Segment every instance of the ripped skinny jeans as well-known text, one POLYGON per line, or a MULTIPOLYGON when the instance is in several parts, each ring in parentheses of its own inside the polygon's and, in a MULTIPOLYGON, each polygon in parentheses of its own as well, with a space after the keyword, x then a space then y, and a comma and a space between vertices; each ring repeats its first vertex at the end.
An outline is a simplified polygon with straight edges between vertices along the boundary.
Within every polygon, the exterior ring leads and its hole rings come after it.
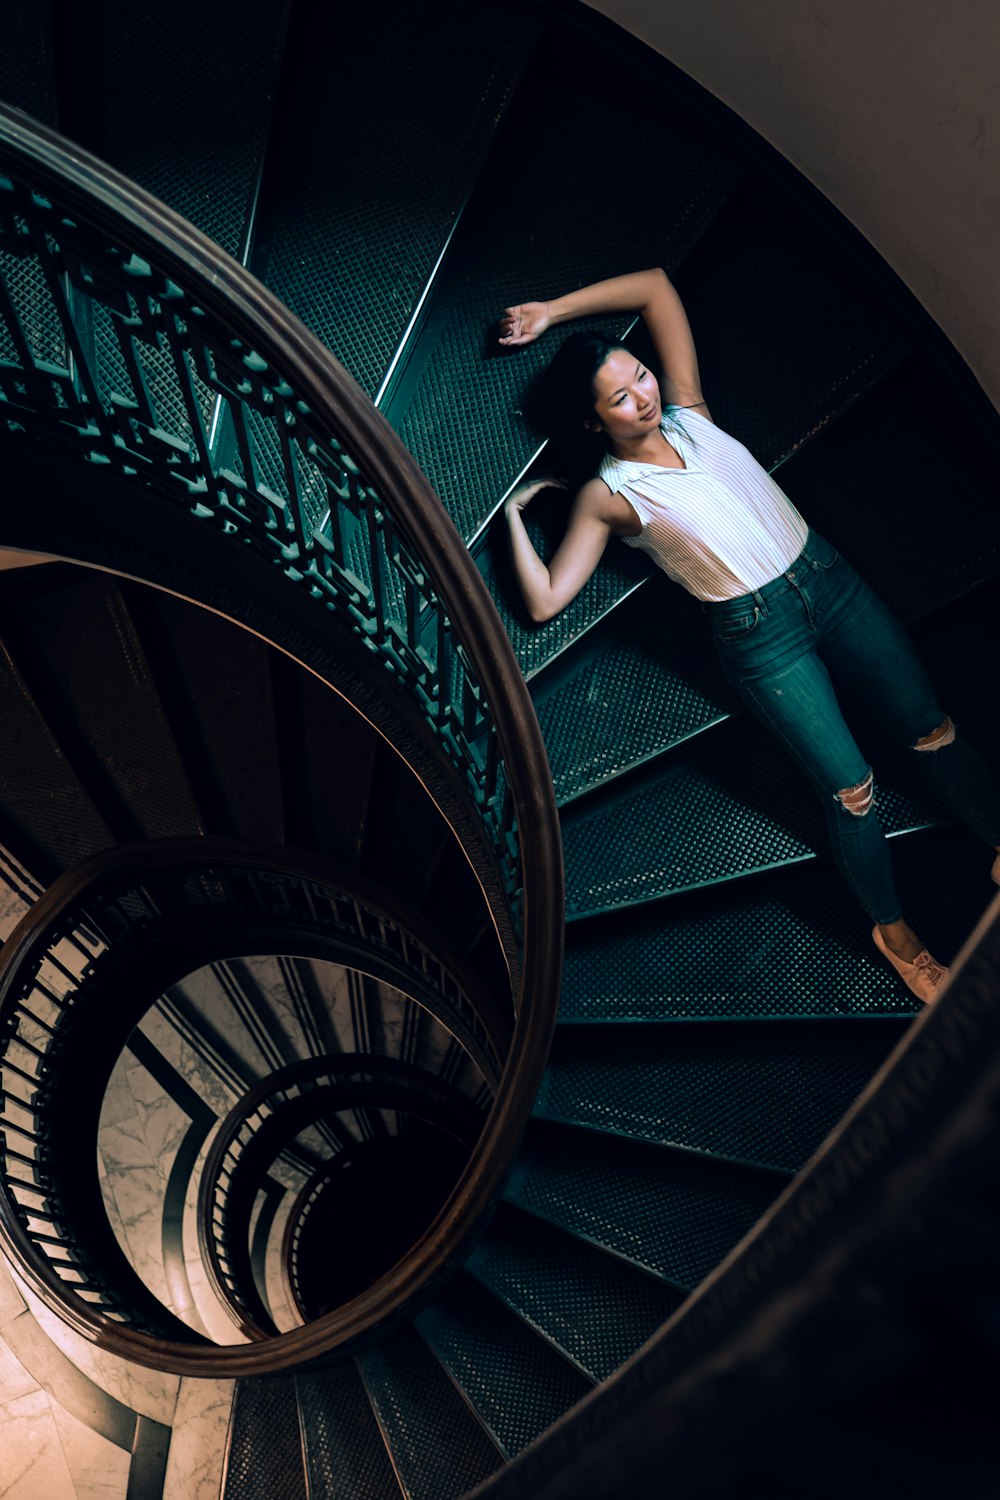
MULTIPOLYGON (((785 573, 757 590, 732 600, 706 605, 723 670, 741 700, 789 751, 824 800, 832 854, 837 867, 874 922, 890 923, 902 917, 887 842, 868 794, 872 773, 842 714, 830 674, 844 682, 876 713, 896 740, 910 748, 948 721, 914 647, 890 611, 828 542, 811 531, 804 549, 785 573), (853 812, 837 795, 852 791, 853 812)), ((921 769, 951 813, 990 845, 1000 844, 1000 789, 976 750, 960 734, 942 735, 939 748, 917 751, 921 769)))

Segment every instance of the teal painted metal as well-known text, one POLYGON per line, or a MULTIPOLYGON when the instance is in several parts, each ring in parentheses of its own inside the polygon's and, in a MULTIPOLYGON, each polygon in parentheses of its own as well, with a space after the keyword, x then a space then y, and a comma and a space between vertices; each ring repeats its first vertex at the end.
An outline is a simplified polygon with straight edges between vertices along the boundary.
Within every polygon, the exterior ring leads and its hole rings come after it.
POLYGON ((513 807, 487 692, 436 584, 434 557, 420 555, 384 488, 372 479, 370 460, 332 433, 274 359, 203 306, 203 286, 180 284, 125 242, 85 223, 76 211, 36 188, 14 164, 0 176, 0 418, 7 435, 44 446, 48 453, 100 467, 167 497, 178 509, 272 565, 352 631, 395 684, 407 690, 467 787, 490 838, 516 921, 522 881, 513 807))

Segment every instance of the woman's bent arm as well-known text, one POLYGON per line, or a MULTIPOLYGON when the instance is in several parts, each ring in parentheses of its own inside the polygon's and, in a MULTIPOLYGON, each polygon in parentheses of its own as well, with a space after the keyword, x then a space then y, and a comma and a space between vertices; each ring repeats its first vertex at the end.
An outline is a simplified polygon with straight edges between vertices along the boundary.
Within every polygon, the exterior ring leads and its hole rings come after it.
POLYGON ((694 341, 682 301, 663 270, 654 268, 601 281, 546 302, 527 302, 505 309, 502 319, 500 344, 513 347, 532 342, 549 328, 580 317, 621 311, 640 314, 649 331, 663 371, 664 396, 671 405, 704 407, 694 341))
POLYGON ((529 537, 522 516, 523 507, 539 489, 544 488, 550 481, 522 487, 511 496, 505 507, 508 523, 514 570, 532 620, 541 623, 555 616, 579 593, 596 569, 613 530, 607 511, 608 490, 603 481, 594 479, 585 484, 576 497, 565 536, 547 565, 540 558, 529 537))

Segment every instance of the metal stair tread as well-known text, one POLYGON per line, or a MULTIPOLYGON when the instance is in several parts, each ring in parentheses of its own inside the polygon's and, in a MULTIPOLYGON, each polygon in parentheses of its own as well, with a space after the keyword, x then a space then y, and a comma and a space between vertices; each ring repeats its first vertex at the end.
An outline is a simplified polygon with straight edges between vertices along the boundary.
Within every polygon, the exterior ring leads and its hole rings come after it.
POLYGON ((512 1458, 590 1391, 593 1383, 476 1280, 462 1273, 433 1305, 416 1316, 415 1325, 508 1457, 512 1458))
POLYGON ((683 1291, 691 1291, 754 1224, 788 1180, 784 1175, 740 1166, 691 1153, 676 1152, 643 1142, 536 1119, 529 1124, 524 1145, 504 1195, 505 1201, 551 1223, 570 1234, 647 1271, 683 1291))
POLYGON ((347 1362, 332 1368, 300 1373, 295 1377, 308 1482, 309 1500, 397 1500, 402 1491, 355 1363, 347 1362))
MULTIPOLYGON (((831 1019, 861 1015, 875 1017, 911 1015, 921 1008, 870 944, 869 925, 850 891, 832 865, 823 860, 805 874, 800 866, 774 871, 753 880, 676 897, 669 902, 569 925, 559 1026, 582 1024, 794 1019, 831 1019)), ((893 840, 894 863, 904 908, 941 960, 947 962, 965 939, 971 921, 990 894, 988 855, 967 832, 949 829, 893 840)))
POLYGON ((4 45, 0 52, 0 98, 51 125, 55 123, 55 107, 50 78, 50 40, 46 12, 33 0, 8 0, 4 21, 4 45))
POLYGON ((533 1115, 788 1174, 798 1171, 853 1102, 902 1035, 910 1018, 876 1021, 866 1018, 823 1028, 779 1021, 766 1026, 751 1022, 714 1025, 568 1028, 558 1033, 533 1115))
MULTIPOLYGON (((502 151, 495 152, 481 179, 434 316, 433 346, 404 412, 389 415, 464 535, 471 537, 539 444, 523 412, 526 388, 545 360, 545 350, 531 348, 483 360, 482 352, 503 306, 519 296, 541 295, 550 289, 554 265, 565 284, 584 284, 618 267, 621 233, 617 220, 599 212, 587 215, 585 234, 565 203, 590 203, 604 165, 613 162, 621 193, 638 198, 647 192, 647 163, 636 154, 628 162, 593 107, 587 90, 594 85, 595 59, 566 35, 559 40, 560 68, 554 72, 543 46, 509 113, 502 151), (530 144, 531 173, 517 169, 517 137, 530 144), (517 212, 511 212, 511 171, 518 172, 517 212)), ((658 195, 656 221, 630 224, 630 253, 637 264, 675 263, 729 192, 740 173, 703 141, 683 140, 676 124, 664 121, 659 146, 674 161, 658 195)))
POLYGON ((507 1204, 502 1204, 465 1268, 596 1383, 608 1378, 645 1340, 652 1336, 684 1300, 682 1294, 649 1274, 507 1204))
MULTIPOLYGON (((682 745, 638 784, 633 781, 595 808, 577 808, 563 819, 567 876, 567 919, 571 920, 785 864, 813 860, 826 845, 821 805, 805 779, 758 725, 744 716, 717 726, 693 746, 682 745)), ((944 816, 916 780, 916 773, 887 746, 876 760, 879 815, 887 831, 922 826, 944 816)))
POLYGON ((136 181, 217 241, 229 254, 239 256, 264 135, 281 30, 281 8, 269 0, 221 0, 208 8, 197 0, 174 0, 170 25, 165 25, 154 9, 137 10, 125 0, 102 0, 101 5, 62 12, 59 19, 57 71, 60 94, 60 129, 136 181))
POLYGON ((503 10, 455 3, 420 9, 392 0, 388 5, 308 15, 308 36, 303 23, 294 93, 286 97, 281 122, 282 155, 263 191, 273 222, 267 232, 266 264, 258 268, 267 284, 325 343, 370 394, 375 395, 460 213, 480 157, 502 114, 530 35, 531 21, 513 31, 503 10), (329 84, 329 50, 345 56, 378 55, 379 67, 341 70, 335 88, 329 84), (428 88, 426 58, 432 50, 438 76, 448 78, 447 87, 428 88), (356 297, 361 282, 367 295, 356 297))
POLYGON ((307 1500, 306 1479, 298 1427, 297 1403, 293 1376, 278 1380, 242 1379, 236 1385, 227 1456, 222 1500, 307 1500))
POLYGON ((358 1357, 356 1361, 406 1500, 456 1500, 495 1471, 503 1461, 499 1450, 413 1327, 405 1327, 358 1357))

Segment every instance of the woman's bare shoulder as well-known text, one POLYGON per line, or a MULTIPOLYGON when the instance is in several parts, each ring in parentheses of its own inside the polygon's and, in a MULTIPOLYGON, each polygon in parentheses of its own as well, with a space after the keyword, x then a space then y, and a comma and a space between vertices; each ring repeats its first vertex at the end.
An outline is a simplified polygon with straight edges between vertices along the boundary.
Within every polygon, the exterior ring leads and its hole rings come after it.
POLYGON ((635 511, 624 496, 618 492, 612 492, 606 481, 596 476, 586 482, 577 493, 574 502, 574 511, 581 516, 592 517, 604 522, 614 534, 637 534, 641 526, 635 511))

